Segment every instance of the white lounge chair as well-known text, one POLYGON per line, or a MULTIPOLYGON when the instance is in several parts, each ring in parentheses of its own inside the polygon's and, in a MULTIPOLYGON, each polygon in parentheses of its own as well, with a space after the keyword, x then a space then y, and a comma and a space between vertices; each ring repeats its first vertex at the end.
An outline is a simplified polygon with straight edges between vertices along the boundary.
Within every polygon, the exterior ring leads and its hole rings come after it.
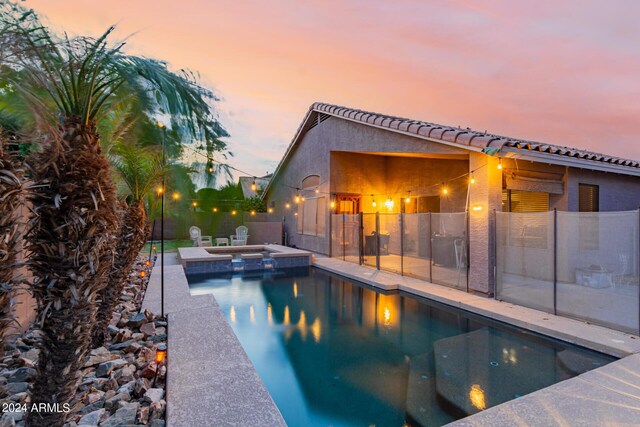
POLYGON ((245 226, 240 226, 236 228, 236 234, 230 236, 231 246, 243 246, 247 244, 248 238, 249 237, 248 232, 248 228, 245 226))
POLYGON ((212 236, 203 236, 200 228, 195 226, 191 226, 189 230, 190 237, 194 242, 194 246, 200 247, 209 246, 213 246, 212 241, 212 236))

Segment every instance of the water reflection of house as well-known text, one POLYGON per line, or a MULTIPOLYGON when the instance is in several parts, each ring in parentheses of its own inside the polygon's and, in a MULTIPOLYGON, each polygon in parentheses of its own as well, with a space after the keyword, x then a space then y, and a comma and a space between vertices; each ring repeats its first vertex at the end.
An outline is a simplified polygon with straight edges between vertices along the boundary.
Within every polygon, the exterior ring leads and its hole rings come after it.
MULTIPOLYGON (((263 196, 275 213, 286 218, 289 244, 324 254, 330 253, 331 214, 384 212, 388 213, 469 212, 469 289, 486 295, 493 293, 492 211, 525 212, 547 211, 556 208, 563 211, 612 211, 637 209, 640 203, 640 162, 580 150, 499 136, 466 128, 445 126, 320 103, 311 106, 263 196)), ((405 224, 413 230, 406 234, 404 244, 419 256, 428 239, 418 224, 405 224)), ((545 227, 529 224, 518 238, 546 246, 547 231, 545 227)), ((391 222, 381 224, 381 232, 393 233, 398 224, 391 222)), ((386 249, 394 252, 393 238, 386 249)), ((365 223, 365 230, 373 229, 371 224, 365 223)), ((453 246, 453 242, 443 241, 443 245, 453 246)), ((371 223, 373 215, 364 218, 371 223)))

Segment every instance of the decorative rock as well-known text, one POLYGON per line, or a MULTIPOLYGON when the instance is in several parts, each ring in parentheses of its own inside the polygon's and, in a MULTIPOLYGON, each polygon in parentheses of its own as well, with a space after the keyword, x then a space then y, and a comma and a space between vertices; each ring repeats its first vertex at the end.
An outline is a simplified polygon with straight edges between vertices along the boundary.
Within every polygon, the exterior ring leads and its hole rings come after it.
POLYGON ((98 401, 90 405, 85 406, 80 409, 80 413, 84 415, 95 411, 103 408, 104 406, 104 401, 98 401))
POLYGON ((133 367, 127 366, 126 367, 115 372, 114 379, 116 379, 119 385, 123 385, 129 382, 134 380, 134 372, 133 367))
POLYGON ((100 400, 105 394, 105 392, 98 390, 88 394, 85 398, 85 401, 84 401, 86 405, 90 405, 100 400))
POLYGON ((164 327, 157 327, 156 329, 156 333, 160 335, 166 335, 166 328, 164 327))
POLYGON ((155 362, 151 362, 144 367, 139 374, 139 376, 143 378, 152 379, 154 378, 156 374, 157 366, 155 362))
POLYGON ((113 325, 109 325, 107 328, 107 330, 112 337, 116 335, 119 331, 119 329, 117 326, 113 325))
POLYGON ((83 367, 88 367, 100 364, 105 362, 111 360, 111 355, 109 351, 104 347, 99 347, 99 348, 92 350, 88 359, 85 363, 83 367))
POLYGON ((113 412, 117 407, 120 401, 121 402, 127 402, 131 400, 131 396, 128 392, 124 392, 116 395, 112 397, 107 400, 105 400, 105 407, 108 411, 113 412))
POLYGON ((106 377, 111 374, 113 370, 121 367, 127 365, 126 361, 119 359, 114 360, 106 362, 100 364, 96 370, 96 376, 101 377, 106 377))
POLYGON ((109 325, 116 325, 120 320, 122 316, 122 314, 121 313, 116 311, 112 313, 112 317, 109 325))
POLYGON ((165 427, 165 421, 160 419, 154 419, 149 425, 149 427, 165 427))
POLYGON ((113 397, 117 394, 115 390, 109 390, 107 391, 106 391, 103 397, 103 398, 105 401, 105 402, 113 397))
POLYGON ((150 406, 150 416, 149 420, 152 421, 156 419, 161 418, 164 416, 165 409, 166 407, 166 403, 164 400, 160 400, 160 401, 152 403, 150 406))
POLYGON ((126 326, 134 328, 138 328, 148 320, 145 314, 145 313, 140 312, 135 315, 129 318, 129 319, 126 324, 126 326))
POLYGON ((26 382, 32 378, 35 374, 35 369, 27 367, 23 367, 9 373, 8 378, 8 382, 11 383, 22 382, 26 382))
POLYGON ((148 322, 150 323, 143 324, 140 328, 140 332, 144 334, 145 338, 156 334, 156 328, 154 323, 152 322, 148 322))
POLYGON ((136 341, 139 341, 144 339, 145 337, 146 336, 142 333, 135 333, 132 335, 132 339, 136 341))
POLYGON ((161 401, 164 396, 164 389, 160 388, 150 388, 144 395, 144 401, 151 403, 155 403, 161 401))
POLYGON ((137 419, 138 423, 145 425, 148 423, 150 412, 150 407, 148 406, 144 406, 139 408, 137 419))
POLYGON ((33 362, 37 362, 38 360, 39 355, 40 351, 39 349, 32 348, 22 355, 23 357, 28 359, 32 361, 33 362))
POLYGON ((144 396, 146 392, 150 389, 150 385, 149 381, 145 378, 138 378, 135 382, 134 395, 138 397, 140 397, 144 396))
POLYGON ((83 416, 79 421, 78 426, 97 426, 101 420, 101 419, 105 413, 105 409, 101 409, 94 411, 83 416))
POLYGON ((6 385, 6 390, 9 395, 12 395, 20 393, 25 392, 28 390, 29 383, 25 382, 13 382, 15 383, 10 383, 6 385))
POLYGON ((142 347, 141 345, 136 342, 132 342, 125 350, 126 352, 131 353, 137 353, 142 347))
POLYGON ((136 417, 138 409, 138 404, 137 403, 133 404, 130 404, 117 410, 114 415, 107 420, 101 424, 101 426, 108 427, 124 426, 131 425, 135 424, 136 417))
POLYGON ((117 389, 117 392, 118 394, 126 392, 127 393, 133 393, 135 386, 135 381, 130 381, 130 382, 124 385, 117 389))
POLYGON ((127 348, 130 344, 134 342, 133 340, 129 340, 124 342, 113 345, 110 346, 109 349, 111 351, 123 350, 127 348))
POLYGON ((116 342, 123 342, 127 341, 131 339, 132 331, 129 329, 122 329, 115 335, 114 340, 116 342))

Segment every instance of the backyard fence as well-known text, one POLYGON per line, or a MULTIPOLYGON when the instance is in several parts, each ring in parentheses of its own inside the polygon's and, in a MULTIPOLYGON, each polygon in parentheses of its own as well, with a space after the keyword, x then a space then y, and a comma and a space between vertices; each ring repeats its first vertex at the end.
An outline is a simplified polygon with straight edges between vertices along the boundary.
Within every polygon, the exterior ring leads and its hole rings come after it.
POLYGON ((352 215, 342 214, 333 214, 331 220, 331 257, 363 265, 461 289, 468 289, 468 243, 467 234, 468 226, 466 213, 365 213, 352 215))
POLYGON ((639 211, 586 213, 550 211, 541 213, 516 213, 496 212, 496 298, 506 301, 560 315, 575 318, 619 330, 636 334, 640 331, 639 273, 640 263, 639 211))

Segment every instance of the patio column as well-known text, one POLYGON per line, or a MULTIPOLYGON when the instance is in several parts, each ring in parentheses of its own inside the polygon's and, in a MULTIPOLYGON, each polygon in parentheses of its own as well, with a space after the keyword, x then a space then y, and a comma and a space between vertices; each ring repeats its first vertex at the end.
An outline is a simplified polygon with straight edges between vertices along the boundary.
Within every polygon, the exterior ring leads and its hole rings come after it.
POLYGON ((482 153, 471 153, 469 159, 469 169, 475 179, 475 184, 470 185, 469 206, 469 286, 470 292, 483 294, 487 296, 492 296, 495 290, 494 275, 495 258, 494 245, 495 228, 493 211, 502 212, 502 171, 498 169, 498 158, 489 156, 482 153))

